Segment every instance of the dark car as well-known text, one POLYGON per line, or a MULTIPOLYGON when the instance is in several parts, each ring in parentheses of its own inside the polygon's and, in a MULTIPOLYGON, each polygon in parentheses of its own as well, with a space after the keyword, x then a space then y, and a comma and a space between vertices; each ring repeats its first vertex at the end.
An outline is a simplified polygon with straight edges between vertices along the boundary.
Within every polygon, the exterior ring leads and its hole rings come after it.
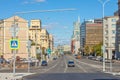
POLYGON ((42 61, 41 66, 47 66, 47 61, 42 61))
POLYGON ((53 60, 56 60, 57 58, 58 57, 54 57, 53 60))
POLYGON ((75 67, 74 61, 73 60, 69 60, 68 63, 68 67, 75 67))

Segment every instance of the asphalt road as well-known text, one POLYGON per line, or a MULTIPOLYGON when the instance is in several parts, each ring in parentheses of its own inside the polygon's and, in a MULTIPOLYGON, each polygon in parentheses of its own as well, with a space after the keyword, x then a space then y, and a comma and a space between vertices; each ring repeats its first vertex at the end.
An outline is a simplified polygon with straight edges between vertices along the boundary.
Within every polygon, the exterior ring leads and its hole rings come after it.
POLYGON ((94 62, 89 60, 83 59, 78 60, 71 56, 68 55, 66 56, 61 57, 56 60, 49 62, 48 66, 43 66, 36 70, 31 70, 31 72, 36 72, 36 74, 24 77, 23 80, 120 80, 120 77, 119 76, 115 76, 108 74, 102 72, 100 64, 101 66, 101 63, 100 63, 97 65, 98 62, 94 62), (68 67, 67 65, 67 61, 70 60, 74 60, 75 64, 75 67, 68 67))

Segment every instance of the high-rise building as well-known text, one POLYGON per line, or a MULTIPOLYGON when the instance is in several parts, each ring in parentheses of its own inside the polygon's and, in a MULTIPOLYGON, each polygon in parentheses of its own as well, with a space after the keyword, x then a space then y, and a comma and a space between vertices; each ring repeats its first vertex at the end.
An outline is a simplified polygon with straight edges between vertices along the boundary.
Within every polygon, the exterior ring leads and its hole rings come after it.
POLYGON ((103 41, 103 29, 101 21, 101 19, 96 19, 98 20, 89 20, 85 21, 85 40, 84 51, 88 54, 92 53, 95 57, 97 55, 95 49, 93 53, 93 47, 97 45, 102 43, 103 41), (87 52, 85 51, 89 51, 89 53, 87 52))
POLYGON ((106 58, 111 59, 113 59, 111 58, 115 56, 115 46, 116 32, 116 23, 119 18, 118 16, 108 16, 110 17, 105 17, 104 20, 104 33, 105 31, 104 38, 105 36, 104 41, 105 45, 104 43, 106 50, 106 56, 105 54, 106 58))
POLYGON ((98 44, 103 41, 103 37, 102 39, 103 35, 103 28, 101 23, 96 23, 98 22, 94 23, 96 22, 88 22, 87 20, 86 25, 86 31, 85 44, 87 46, 93 46, 97 44, 98 44))
POLYGON ((80 42, 81 54, 85 53, 84 52, 85 40, 85 38, 86 34, 85 36, 86 32, 86 21, 84 19, 84 21, 80 26, 80 42))
POLYGON ((115 46, 116 44, 115 49, 116 56, 114 57, 119 58, 120 58, 120 0, 118 0, 118 12, 119 20, 117 21, 116 34, 116 43, 115 46))
MULTIPOLYGON (((47 30, 42 28, 41 25, 41 21, 37 19, 31 20, 31 21, 30 25, 31 23, 29 30, 29 39, 32 40, 32 46, 36 47, 38 49, 46 51, 48 49, 49 49, 53 50, 53 46, 54 44, 53 43, 54 39, 53 41, 53 36, 50 34, 49 34, 47 30)), ((34 53, 35 55, 36 53, 37 52, 33 51, 34 53)), ((32 49, 34 50, 36 49, 32 49)))
POLYGON ((79 50, 77 49, 80 49, 80 18, 78 16, 78 21, 74 22, 73 27, 74 25, 74 28, 72 38, 72 42, 71 40, 72 44, 71 48, 74 48, 72 49, 73 53, 78 54, 79 50), (73 42, 74 42, 74 43, 73 44, 73 42))

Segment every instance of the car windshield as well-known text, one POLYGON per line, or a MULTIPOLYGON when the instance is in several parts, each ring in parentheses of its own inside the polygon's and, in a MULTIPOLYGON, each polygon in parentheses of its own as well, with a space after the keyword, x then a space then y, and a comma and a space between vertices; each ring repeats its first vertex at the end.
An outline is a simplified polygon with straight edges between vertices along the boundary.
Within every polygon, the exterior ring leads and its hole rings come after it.
POLYGON ((46 61, 42 61, 42 63, 48 63, 46 61))
POLYGON ((74 64, 74 62, 72 61, 67 62, 70 64, 74 64))

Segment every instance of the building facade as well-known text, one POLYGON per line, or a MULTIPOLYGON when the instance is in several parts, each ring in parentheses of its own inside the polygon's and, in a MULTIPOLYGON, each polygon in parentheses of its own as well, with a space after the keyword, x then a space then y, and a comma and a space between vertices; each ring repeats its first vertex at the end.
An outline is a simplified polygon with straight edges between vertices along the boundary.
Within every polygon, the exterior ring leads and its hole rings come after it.
POLYGON ((54 49, 54 39, 52 34, 49 34, 49 47, 51 50, 52 52, 54 49))
POLYGON ((105 36, 104 41, 105 45, 104 43, 106 50, 106 58, 108 59, 112 59, 112 57, 115 57, 115 47, 116 33, 116 22, 118 21, 119 17, 117 16, 111 16, 109 17, 105 17, 104 20, 104 33, 105 31, 104 38, 105 36))
POLYGON ((4 42, 4 36, 3 38, 4 34, 3 31, 4 33, 4 23, 3 25, 4 21, 5 20, 0 20, 0 56, 3 55, 4 51, 3 49, 4 47, 3 42, 4 44, 3 40, 4 42))
POLYGON ((72 41, 71 49, 72 47, 72 51, 74 54, 78 54, 80 47, 80 18, 78 16, 78 21, 74 22, 73 24, 74 28, 72 37, 71 41, 72 39, 71 43, 72 41))
POLYGON ((97 44, 98 44, 103 41, 103 28, 101 23, 97 23, 93 22, 89 23, 87 21, 86 26, 86 34, 85 45, 88 46, 93 46, 97 44))
POLYGON ((63 45, 63 51, 67 53, 70 53, 71 49, 71 46, 69 45, 63 45))
MULTIPOLYGON (((29 39, 32 40, 32 46, 36 47, 36 49, 37 49, 40 49, 42 54, 43 51, 45 54, 47 53, 46 50, 49 49, 53 50, 53 45, 54 45, 53 41, 54 41, 52 34, 49 34, 47 30, 42 28, 41 25, 41 21, 36 19, 32 20, 31 19, 30 25, 31 23, 29 30, 29 39)), ((34 51, 35 49, 31 49, 33 50, 31 51, 35 53, 33 53, 31 53, 35 55, 36 54, 38 53, 35 51, 34 51)))
POLYGON ((1 53, 4 57, 4 58, 8 59, 9 58, 13 58, 13 51, 10 47, 10 42, 8 42, 12 39, 14 39, 13 36, 13 32, 12 34, 11 27, 15 24, 17 28, 18 26, 18 32, 16 34, 16 39, 20 40, 19 41, 19 45, 20 43, 19 49, 15 52, 17 52, 16 56, 18 56, 22 58, 27 58, 28 52, 28 50, 26 46, 27 46, 28 36, 28 21, 18 16, 14 16, 9 18, 8 18, 1 21, 0 25, 1 25, 0 33, 2 33, 1 36, 1 40, 0 41, 1 43, 0 44, 2 45, 1 48, 1 53))
POLYGON ((95 19, 97 20, 90 20, 86 21, 85 26, 86 24, 86 26, 85 30, 86 28, 85 32, 86 30, 85 36, 85 40, 84 51, 88 54, 93 53, 91 54, 95 56, 97 55, 97 54, 95 50, 93 50, 93 47, 97 45, 102 43, 103 41, 103 30, 102 23, 100 19, 95 19), (88 52, 89 50, 89 53, 88 52))
POLYGON ((85 44, 85 40, 86 34, 85 36, 86 32, 86 21, 84 19, 84 21, 80 26, 80 46, 81 54, 84 55, 84 50, 85 44))
POLYGON ((115 51, 116 56, 114 57, 119 58, 120 58, 120 0, 118 0, 118 12, 119 20, 117 21, 116 34, 116 38, 115 51))

